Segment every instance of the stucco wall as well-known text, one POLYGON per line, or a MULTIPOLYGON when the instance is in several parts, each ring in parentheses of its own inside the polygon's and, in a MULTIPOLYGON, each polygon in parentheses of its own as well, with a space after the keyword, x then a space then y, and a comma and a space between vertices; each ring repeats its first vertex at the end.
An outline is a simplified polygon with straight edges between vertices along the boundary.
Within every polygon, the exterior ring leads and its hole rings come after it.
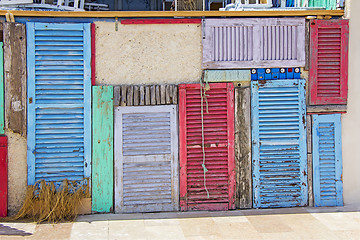
POLYGON ((27 182, 27 144, 26 139, 19 134, 15 133, 10 130, 6 130, 5 133, 8 137, 8 214, 11 215, 15 214, 21 207, 25 198, 27 182))
MULTIPOLYGON (((345 204, 353 204, 360 205, 360 156, 359 152, 360 134, 360 84, 359 77, 360 55, 360 47, 359 43, 360 35, 360 14, 351 14, 350 23, 350 35, 349 58, 349 71, 348 102, 348 113, 343 115, 342 120, 342 132, 343 154, 343 176, 344 198, 345 204)), ((360 1, 356 0, 352 0, 350 4, 351 12, 356 13, 360 11, 360 1)))
POLYGON ((118 25, 118 31, 115 31, 115 23, 111 22, 95 22, 96 26, 96 83, 113 85, 120 84, 135 84, 194 82, 199 80, 201 76, 201 61, 202 57, 201 44, 201 24, 174 24, 168 25, 164 24, 152 25, 147 24, 141 25, 118 25))

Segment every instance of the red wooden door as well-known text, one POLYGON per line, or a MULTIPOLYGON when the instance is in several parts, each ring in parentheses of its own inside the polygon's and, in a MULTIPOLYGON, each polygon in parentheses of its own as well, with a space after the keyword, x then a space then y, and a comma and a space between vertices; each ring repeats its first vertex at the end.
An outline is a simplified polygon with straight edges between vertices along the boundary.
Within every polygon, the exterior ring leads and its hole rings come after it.
POLYGON ((349 24, 348 20, 335 19, 333 20, 312 20, 310 25, 311 29, 310 49, 311 53, 310 66, 310 76, 309 80, 310 86, 310 103, 313 105, 338 104, 347 104, 348 72, 348 50, 349 24))
POLYGON ((179 85, 179 109, 180 163, 180 206, 182 211, 193 210, 226 210, 235 208, 234 200, 235 190, 234 133, 234 87, 232 83, 214 83, 210 85, 210 90, 206 91, 206 99, 203 97, 203 123, 202 125, 201 102, 201 91, 203 88, 198 84, 185 84, 179 85), (207 169, 207 171, 204 178, 204 170, 207 169))

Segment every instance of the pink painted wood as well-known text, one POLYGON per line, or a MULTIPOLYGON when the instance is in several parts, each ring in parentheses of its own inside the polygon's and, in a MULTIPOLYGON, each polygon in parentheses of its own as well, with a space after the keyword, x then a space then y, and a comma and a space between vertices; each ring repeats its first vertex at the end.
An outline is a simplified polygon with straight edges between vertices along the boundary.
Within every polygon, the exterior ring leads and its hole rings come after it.
POLYGON ((206 174, 206 186, 209 192, 209 199, 204 185, 204 175, 202 165, 203 161, 202 146, 201 119, 201 111, 200 106, 201 102, 200 89, 200 84, 183 84, 179 85, 179 100, 180 150, 180 206, 182 211, 193 210, 226 210, 235 208, 235 171, 234 148, 234 87, 232 83, 215 83, 210 85, 210 90, 205 93, 207 94, 208 114, 206 111, 206 104, 204 99, 204 125, 205 165, 208 171, 206 174))
POLYGON ((95 64, 96 56, 96 47, 95 43, 96 31, 96 27, 94 23, 92 23, 91 26, 91 81, 93 86, 96 85, 96 62, 95 64))
POLYGON ((313 105, 340 104, 347 104, 348 76, 348 51, 349 29, 349 20, 335 19, 333 20, 312 20, 310 26, 311 27, 310 34, 311 39, 310 40, 310 75, 309 79, 310 89, 310 104, 313 105))
POLYGON ((7 136, 0 136, 0 217, 6 217, 7 215, 7 209, 8 201, 7 203, 8 197, 8 170, 7 155, 8 147, 7 136))

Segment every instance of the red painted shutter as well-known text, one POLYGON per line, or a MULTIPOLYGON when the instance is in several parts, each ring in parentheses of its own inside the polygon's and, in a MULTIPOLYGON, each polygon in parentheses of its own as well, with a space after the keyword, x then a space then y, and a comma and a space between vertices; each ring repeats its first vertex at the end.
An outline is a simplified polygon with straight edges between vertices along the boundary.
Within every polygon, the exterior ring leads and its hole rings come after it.
POLYGON ((226 210, 235 208, 234 201, 235 190, 234 153, 234 87, 232 83, 215 83, 210 85, 210 90, 206 92, 208 107, 208 114, 206 111, 206 103, 204 99, 203 106, 205 158, 205 164, 208 171, 206 174, 206 185, 209 192, 209 199, 204 186, 204 175, 202 165, 203 161, 202 144, 201 103, 200 84, 185 84, 179 85, 179 101, 180 155, 180 205, 182 211, 191 210, 226 210))
POLYGON ((338 104, 347 104, 348 60, 348 48, 349 26, 348 20, 337 20, 311 20, 311 32, 310 47, 311 51, 310 68, 310 103, 313 105, 338 104))

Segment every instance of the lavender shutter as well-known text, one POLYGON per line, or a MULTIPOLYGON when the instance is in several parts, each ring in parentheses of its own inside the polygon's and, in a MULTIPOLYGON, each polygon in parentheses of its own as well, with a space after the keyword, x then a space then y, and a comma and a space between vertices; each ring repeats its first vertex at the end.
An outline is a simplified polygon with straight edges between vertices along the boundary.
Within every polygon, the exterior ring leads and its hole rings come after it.
POLYGON ((203 32, 204 30, 203 49, 203 67, 209 69, 257 68, 267 67, 298 67, 305 66, 305 20, 302 18, 289 18, 285 19, 275 18, 266 19, 254 18, 245 18, 243 19, 208 19, 204 21, 203 32))

